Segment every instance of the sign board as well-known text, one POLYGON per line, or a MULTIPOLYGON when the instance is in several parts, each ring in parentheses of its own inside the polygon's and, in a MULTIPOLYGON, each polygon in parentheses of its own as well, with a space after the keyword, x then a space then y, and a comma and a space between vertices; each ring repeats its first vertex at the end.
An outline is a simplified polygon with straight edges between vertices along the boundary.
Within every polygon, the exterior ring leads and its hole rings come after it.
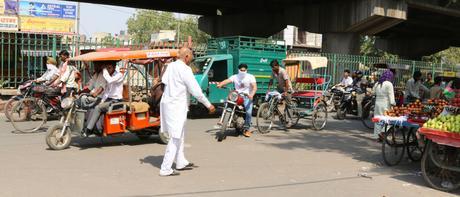
POLYGON ((456 72, 452 72, 447 71, 443 72, 443 76, 446 77, 455 77, 456 76, 456 72))
POLYGON ((18 5, 17 1, 15 0, 0 0, 0 15, 17 15, 18 5))
POLYGON ((18 31, 18 17, 12 16, 0 16, 0 30, 3 31, 18 31))
POLYGON ((34 17, 24 16, 20 16, 20 30, 26 32, 31 32, 52 33, 56 33, 71 34, 75 33, 75 20, 67 19, 50 18, 34 17))
POLYGON ((36 2, 24 1, 20 1, 19 4, 19 15, 25 16, 46 17, 60 18, 67 19, 75 19, 76 17, 76 6, 74 5, 68 5, 56 4, 44 3, 36 2))

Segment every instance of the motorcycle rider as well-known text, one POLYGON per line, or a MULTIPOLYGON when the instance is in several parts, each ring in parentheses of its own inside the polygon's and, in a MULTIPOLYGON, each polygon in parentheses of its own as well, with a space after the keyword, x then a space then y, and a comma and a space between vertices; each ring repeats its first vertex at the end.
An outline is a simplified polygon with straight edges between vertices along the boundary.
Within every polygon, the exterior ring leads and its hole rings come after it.
POLYGON ((40 77, 33 81, 40 83, 40 82, 44 82, 46 86, 47 85, 48 85, 55 81, 53 79, 54 75, 58 73, 57 62, 54 58, 50 57, 47 57, 46 64, 46 72, 40 77))
POLYGON ((349 69, 345 69, 343 75, 342 81, 338 84, 338 86, 347 87, 353 85, 353 80, 351 76, 350 77, 350 73, 351 73, 349 69))
POLYGON ((244 130, 243 135, 246 137, 250 137, 251 133, 250 129, 252 116, 253 103, 253 99, 255 94, 257 90, 257 86, 256 79, 252 74, 247 73, 248 68, 247 64, 241 64, 237 67, 239 68, 238 74, 234 75, 227 79, 221 82, 217 86, 219 89, 226 85, 233 82, 235 88, 237 92, 245 94, 244 101, 244 105, 246 113, 245 119, 244 130))

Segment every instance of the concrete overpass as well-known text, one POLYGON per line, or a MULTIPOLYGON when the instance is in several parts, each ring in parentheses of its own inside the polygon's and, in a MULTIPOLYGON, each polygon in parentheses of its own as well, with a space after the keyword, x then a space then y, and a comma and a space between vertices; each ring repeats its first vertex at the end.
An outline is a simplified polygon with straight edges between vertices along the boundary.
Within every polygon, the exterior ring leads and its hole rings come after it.
POLYGON ((406 57, 417 58, 445 49, 451 46, 460 46, 460 0, 309 0, 234 0, 230 1, 218 0, 132 0, 128 1, 120 0, 70 0, 75 1, 123 6, 200 15, 199 28, 213 36, 243 35, 268 37, 282 30, 288 25, 294 25, 303 30, 323 34, 323 51, 331 52, 355 54, 359 53, 359 35, 374 35, 378 37, 376 44, 380 49, 406 57))

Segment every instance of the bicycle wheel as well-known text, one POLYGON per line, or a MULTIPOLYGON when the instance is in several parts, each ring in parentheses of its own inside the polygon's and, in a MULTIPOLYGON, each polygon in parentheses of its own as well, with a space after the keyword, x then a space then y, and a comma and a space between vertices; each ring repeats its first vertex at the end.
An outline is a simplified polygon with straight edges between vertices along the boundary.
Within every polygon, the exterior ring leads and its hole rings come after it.
POLYGON ((369 129, 374 129, 374 122, 373 124, 372 119, 374 116, 374 104, 372 103, 367 103, 363 108, 362 115, 361 119, 364 126, 369 129))
MULTIPOLYGON (((16 98, 12 97, 14 98, 9 99, 7 103, 5 104, 4 109, 5 117, 8 119, 6 120, 10 120, 10 117, 11 111, 13 107, 20 99, 16 98)), ((19 116, 18 118, 20 118, 19 116)), ((24 117, 25 119, 25 116, 24 117)))
POLYGON ((420 161, 422 158, 423 154, 423 150, 419 147, 418 142, 418 140, 416 136, 416 129, 411 129, 408 134, 406 138, 406 147, 408 156, 410 160, 415 161, 420 161))
POLYGON ((258 110, 256 121, 257 125, 258 131, 263 134, 270 132, 271 127, 272 128, 274 120, 274 113, 270 110, 270 106, 269 103, 264 103, 262 104, 261 104, 258 110))
POLYGON ((44 105, 41 101, 34 98, 25 98, 16 103, 13 107, 10 114, 10 120, 13 126, 17 131, 25 133, 36 132, 46 123, 47 119, 46 109, 44 105))
POLYGON ((400 163, 404 155, 405 150, 404 141, 405 143, 404 136, 404 131, 399 129, 397 129, 393 126, 392 126, 385 132, 384 133, 384 138, 382 142, 382 154, 384 161, 388 166, 392 166, 396 165, 400 163))
POLYGON ((426 145, 426 149, 424 154, 422 158, 421 165, 422 174, 425 180, 429 186, 435 189, 448 192, 460 188, 460 171, 455 171, 440 167, 444 165, 450 166, 457 169, 460 164, 459 157, 460 159, 460 152, 454 148, 440 145, 430 141, 428 141, 426 145))
POLYGON ((286 116, 286 117, 290 124, 289 127, 293 127, 297 125, 300 119, 300 116, 299 111, 297 107, 298 106, 296 101, 294 100, 292 100, 289 105, 288 104, 285 110, 286 116))
POLYGON ((326 126, 327 122, 328 113, 327 112, 327 108, 325 104, 321 102, 315 106, 312 116, 312 125, 315 130, 320 130, 324 128, 326 126))

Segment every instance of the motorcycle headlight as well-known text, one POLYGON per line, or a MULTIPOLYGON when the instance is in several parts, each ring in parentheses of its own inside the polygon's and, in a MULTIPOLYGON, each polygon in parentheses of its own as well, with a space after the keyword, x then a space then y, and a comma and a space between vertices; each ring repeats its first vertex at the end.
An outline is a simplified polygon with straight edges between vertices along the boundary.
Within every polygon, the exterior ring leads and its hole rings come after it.
POLYGON ((66 98, 61 101, 61 106, 63 109, 67 109, 71 107, 73 103, 74 99, 70 97, 66 98))
POLYGON ((229 95, 228 99, 233 102, 236 102, 238 98, 238 96, 239 96, 237 92, 231 92, 229 95))

